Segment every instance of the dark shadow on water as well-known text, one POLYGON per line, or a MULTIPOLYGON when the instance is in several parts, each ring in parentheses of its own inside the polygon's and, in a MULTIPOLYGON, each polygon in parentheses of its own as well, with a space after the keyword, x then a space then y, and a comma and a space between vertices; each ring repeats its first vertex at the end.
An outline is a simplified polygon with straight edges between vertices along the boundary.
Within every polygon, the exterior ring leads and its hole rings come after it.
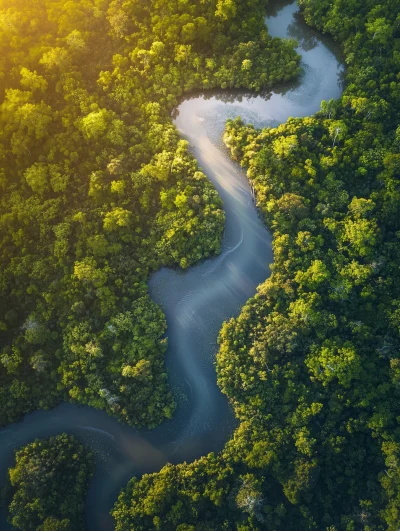
POLYGON ((275 17, 278 13, 280 11, 284 8, 292 4, 293 4, 293 0, 275 0, 271 2, 268 2, 267 9, 267 16, 270 17, 275 17))
POLYGON ((279 94, 283 96, 291 90, 293 90, 301 86, 304 75, 304 69, 301 69, 300 75, 292 80, 273 85, 273 89, 267 89, 257 92, 246 89, 236 88, 219 89, 219 88, 212 89, 194 90, 184 94, 180 100, 178 106, 173 113, 174 119, 177 115, 179 106, 183 101, 196 99, 200 97, 205 100, 209 100, 213 98, 224 103, 240 103, 253 100, 256 98, 261 98, 267 102, 274 94, 279 94))
POLYGON ((288 36, 296 40, 304 51, 309 51, 321 44, 333 54, 339 62, 344 62, 344 57, 343 52, 339 44, 332 39, 329 35, 323 34, 308 26, 300 10, 294 14, 294 21, 288 27, 288 36))

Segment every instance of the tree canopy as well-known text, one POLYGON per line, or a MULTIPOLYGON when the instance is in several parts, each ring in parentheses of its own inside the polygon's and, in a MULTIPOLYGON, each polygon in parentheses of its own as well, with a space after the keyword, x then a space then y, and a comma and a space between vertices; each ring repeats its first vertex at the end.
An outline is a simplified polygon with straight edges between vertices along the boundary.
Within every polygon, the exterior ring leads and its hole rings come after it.
POLYGON ((159 473, 132 480, 121 494, 114 510, 118 530, 281 530, 372 531, 397 530, 400 518, 399 491, 400 413, 399 409, 400 283, 399 266, 400 206, 399 185, 400 167, 400 99, 399 54, 400 50, 398 4, 393 0, 372 1, 299 0, 307 23, 333 35, 342 45, 348 67, 346 88, 340 101, 321 102, 321 111, 311 118, 292 118, 279 127, 258 130, 239 119, 227 121, 224 140, 234 159, 247 169, 261 215, 273 233, 274 262, 271 276, 242 310, 240 316, 223 325, 217 362, 218 383, 231 402, 240 425, 219 456, 211 454, 191 464, 166 467, 159 473))
POLYGON ((262 21, 263 3, 259 1, 228 2, 107 0, 53 1, 0 0, 0 323, 0 424, 4 425, 37 408, 49 408, 63 399, 100 408, 135 426, 154 426, 173 414, 174 404, 164 365, 166 323, 161 310, 149 299, 147 281, 150 273, 162 266, 188 267, 196 261, 219 252, 224 220, 221 201, 193 158, 171 122, 171 113, 184 93, 194 89, 225 87, 268 88, 273 83, 298 74, 298 59, 292 44, 269 38, 262 21))
POLYGON ((84 531, 86 527, 84 516, 84 506, 89 480, 93 473, 94 463, 92 455, 74 437, 63 434, 43 440, 37 440, 16 452, 16 462, 14 467, 9 469, 9 484, 5 497, 9 503, 9 520, 13 528, 23 531, 84 531))

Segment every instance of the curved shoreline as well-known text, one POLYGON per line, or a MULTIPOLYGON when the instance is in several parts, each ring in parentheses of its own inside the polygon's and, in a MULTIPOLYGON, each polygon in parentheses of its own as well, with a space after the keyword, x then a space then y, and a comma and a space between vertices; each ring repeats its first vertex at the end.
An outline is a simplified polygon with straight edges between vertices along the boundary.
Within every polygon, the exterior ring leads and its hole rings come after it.
MULTIPOLYGON (((112 529, 112 520, 108 513, 120 489, 132 475, 158 471, 166 462, 178 463, 193 460, 212 451, 220 450, 232 432, 235 422, 230 406, 218 387, 213 362, 218 347, 216 341, 223 321, 239 314, 241 306, 255 293, 258 284, 267 278, 272 260, 271 237, 259 217, 251 197, 250 187, 243 172, 218 145, 226 119, 239 115, 258 126, 276 125, 289 117, 310 115, 319 110, 320 100, 340 96, 341 90, 338 80, 341 71, 338 62, 325 45, 316 43, 315 32, 292 17, 298 8, 292 1, 267 22, 273 22, 269 31, 272 36, 287 37, 300 32, 302 46, 299 50, 302 56, 304 72, 300 84, 282 94, 274 93, 269 98, 240 96, 233 102, 225 102, 210 94, 183 101, 175 122, 181 134, 189 140, 194 155, 222 198, 226 216, 226 224, 221 255, 205 261, 183 272, 163 268, 152 276, 149 282, 150 294, 162 307, 166 315, 169 341, 166 362, 171 384, 186 400, 182 400, 173 419, 152 430, 137 430, 120 424, 104 412, 85 407, 63 404, 50 411, 37 411, 0 431, 2 450, 0 474, 4 474, 16 448, 38 437, 44 437, 65 431, 76 434, 93 450, 97 458, 96 472, 89 491, 87 513, 89 530, 112 529)), ((0 529, 12 529, 6 524, 4 510, 0 515, 0 529)))

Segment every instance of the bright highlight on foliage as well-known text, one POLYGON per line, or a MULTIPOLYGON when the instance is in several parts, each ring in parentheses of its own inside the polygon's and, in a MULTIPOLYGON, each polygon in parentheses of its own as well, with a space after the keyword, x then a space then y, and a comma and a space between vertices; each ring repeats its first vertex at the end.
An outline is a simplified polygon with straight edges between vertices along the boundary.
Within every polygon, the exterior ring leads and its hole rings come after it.
MULTIPOLYGON (((184 93, 214 88, 264 91, 301 73, 294 43, 270 38, 263 23, 265 3, 260 0, 36 0, 0 0, 0 425, 5 425, 38 408, 49 408, 64 400, 103 409, 129 425, 154 427, 173 415, 175 405, 164 364, 166 322, 162 311, 149 297, 147 283, 150 273, 165 265, 185 268, 219 251, 224 219, 221 200, 171 123, 171 114, 184 93)), ((272 274, 237 317, 224 324, 217 362, 218 383, 234 407, 240 426, 220 454, 205 456, 191 464, 167 465, 159 473, 131 479, 112 511, 118 531, 292 530, 367 531, 397 530, 400 519, 399 345, 400 319, 399 237, 400 233, 400 59, 398 1, 298 0, 307 23, 334 36, 341 43, 348 67, 346 91, 340 101, 324 101, 316 117, 290 119, 282 126, 259 131, 238 119, 227 123, 224 139, 234 158, 247 168, 262 216, 273 233, 275 261, 272 274)), ((93 459, 76 439, 62 435, 19 449, 2 497, 15 529, 44 531, 85 529, 83 503, 93 459)))

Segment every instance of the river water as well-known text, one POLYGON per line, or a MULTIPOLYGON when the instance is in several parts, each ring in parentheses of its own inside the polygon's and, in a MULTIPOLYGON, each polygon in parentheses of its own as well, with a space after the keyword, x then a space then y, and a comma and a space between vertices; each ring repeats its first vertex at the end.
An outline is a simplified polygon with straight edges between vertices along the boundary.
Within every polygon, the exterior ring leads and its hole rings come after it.
MULTIPOLYGON (((260 126, 275 126, 290 117, 311 115, 319 109, 321 100, 339 97, 342 91, 343 68, 334 45, 308 27, 299 15, 295 1, 271 1, 266 22, 271 36, 298 39, 303 73, 295 82, 263 97, 227 91, 193 97, 184 101, 179 107, 175 123, 182 135, 189 140, 194 155, 222 198, 226 217, 226 224, 221 254, 185 271, 162 269, 153 275, 149 282, 150 295, 163 309, 167 318, 169 346, 165 357, 171 384, 179 398, 179 405, 173 419, 152 430, 137 430, 119 423, 104 412, 87 407, 80 407, 64 403, 49 411, 36 411, 19 422, 0 430, 0 483, 4 480, 7 468, 12 464, 15 449, 33 440, 64 432, 75 434, 92 449, 96 457, 96 471, 90 486, 87 504, 87 520, 90 531, 112 530, 113 522, 109 514, 120 490, 133 475, 157 471, 166 463, 190 462, 203 455, 220 450, 229 438, 235 426, 235 419, 227 400, 217 386, 214 362, 217 349, 217 337, 223 321, 238 314, 245 301, 255 294, 257 286, 269 276, 269 265, 273 260, 270 235, 258 217, 244 172, 229 157, 220 140, 226 119, 240 115, 247 122, 260 126)), ((10 529, 4 510, 0 515, 0 530, 10 529)))

